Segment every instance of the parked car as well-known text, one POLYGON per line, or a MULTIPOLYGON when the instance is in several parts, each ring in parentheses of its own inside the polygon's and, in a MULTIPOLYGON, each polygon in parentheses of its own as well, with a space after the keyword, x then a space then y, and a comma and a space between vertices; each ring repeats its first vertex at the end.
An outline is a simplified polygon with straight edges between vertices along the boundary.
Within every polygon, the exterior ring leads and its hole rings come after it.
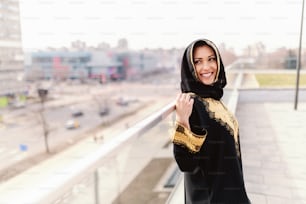
POLYGON ((83 116, 83 111, 73 106, 71 106, 70 109, 71 109, 71 113, 73 117, 78 117, 83 116))
POLYGON ((75 119, 71 119, 67 121, 65 127, 66 125, 66 129, 75 129, 80 127, 80 123, 75 119))
POLYGON ((108 107, 102 107, 104 108, 100 108, 99 113, 100 116, 105 116, 109 114, 110 110, 110 108, 108 107))
POLYGON ((74 117, 78 117, 83 116, 83 112, 80 110, 76 110, 72 111, 72 116, 74 117))
POLYGON ((127 106, 128 104, 128 100, 127 100, 122 97, 121 97, 117 99, 116 104, 120 106, 127 106))
POLYGON ((17 102, 13 104, 13 108, 17 109, 21 108, 25 108, 26 104, 25 106, 25 102, 17 102))

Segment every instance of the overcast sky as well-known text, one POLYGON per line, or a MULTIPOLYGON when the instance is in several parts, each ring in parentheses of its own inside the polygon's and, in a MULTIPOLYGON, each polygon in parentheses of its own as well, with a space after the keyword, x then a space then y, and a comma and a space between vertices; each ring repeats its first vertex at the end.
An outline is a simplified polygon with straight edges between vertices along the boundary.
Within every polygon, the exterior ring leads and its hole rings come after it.
POLYGON ((127 38, 131 49, 152 48, 159 48, 185 47, 193 40, 199 38, 209 38, 217 44, 224 42, 228 47, 232 47, 238 51, 250 44, 260 41, 264 43, 269 50, 284 46, 289 47, 298 47, 302 4, 302 0, 277 0, 191 0, 117 0, 20 0, 20 10, 23 45, 25 49, 37 48, 69 46, 71 41, 78 40, 84 41, 89 45, 96 45, 100 42, 106 42, 115 47, 119 38, 127 38))

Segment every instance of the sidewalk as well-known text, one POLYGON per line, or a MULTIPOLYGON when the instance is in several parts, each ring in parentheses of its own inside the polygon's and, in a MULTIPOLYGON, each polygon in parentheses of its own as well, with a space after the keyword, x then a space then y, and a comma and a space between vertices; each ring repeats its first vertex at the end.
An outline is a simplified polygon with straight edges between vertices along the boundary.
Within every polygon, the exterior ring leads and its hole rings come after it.
POLYGON ((242 155, 243 165, 247 191, 253 204, 299 204, 306 203, 306 147, 306 130, 305 126, 306 116, 306 102, 300 103, 297 112, 293 108, 293 103, 246 103, 240 102, 237 107, 236 115, 238 119, 240 128, 242 155))

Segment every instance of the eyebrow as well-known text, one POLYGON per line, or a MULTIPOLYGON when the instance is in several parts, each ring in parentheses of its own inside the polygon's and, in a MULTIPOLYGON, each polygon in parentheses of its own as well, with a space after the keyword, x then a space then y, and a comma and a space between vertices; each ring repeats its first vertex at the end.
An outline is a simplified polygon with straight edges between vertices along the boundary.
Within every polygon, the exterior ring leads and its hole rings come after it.
MULTIPOLYGON (((209 57, 217 57, 213 54, 211 55, 207 56, 209 57)), ((197 59, 202 59, 202 57, 197 57, 199 58, 194 58, 194 60, 197 59)))

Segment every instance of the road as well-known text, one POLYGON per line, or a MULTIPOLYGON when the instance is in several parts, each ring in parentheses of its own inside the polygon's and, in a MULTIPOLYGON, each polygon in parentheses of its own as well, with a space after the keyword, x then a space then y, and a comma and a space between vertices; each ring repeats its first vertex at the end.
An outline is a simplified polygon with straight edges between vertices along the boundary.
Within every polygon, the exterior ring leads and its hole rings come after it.
MULTIPOLYGON (((62 146, 72 145, 81 138, 96 133, 92 132, 103 124, 113 125, 110 122, 116 123, 120 119, 129 114, 131 114, 137 110, 146 106, 152 106, 163 97, 175 97, 177 89, 176 77, 172 77, 172 83, 168 83, 169 76, 159 76, 155 77, 150 77, 140 82, 122 82, 99 86, 95 85, 83 85, 71 86, 62 84, 52 89, 50 95, 53 99, 44 103, 45 110, 43 114, 50 130, 48 137, 48 141, 51 152, 57 151, 62 146), (65 125, 66 121, 72 118, 71 113, 71 106, 83 111, 84 115, 76 118, 81 124, 80 128, 71 130, 66 130, 65 125), (101 117, 98 113, 98 101, 102 105, 106 98, 110 109, 110 115, 101 117), (115 101, 120 97, 130 101, 129 106, 118 106, 115 101)), ((26 158, 46 151, 44 140, 43 128, 39 113, 42 107, 40 103, 28 104, 26 108, 13 110, 7 113, 4 118, 6 122, 6 127, 0 129, 0 156, 1 170, 26 158)), ((119 128, 110 128, 114 131, 112 135, 116 134, 119 128)), ((125 124, 127 127, 133 123, 133 119, 130 119, 131 122, 125 124)))

